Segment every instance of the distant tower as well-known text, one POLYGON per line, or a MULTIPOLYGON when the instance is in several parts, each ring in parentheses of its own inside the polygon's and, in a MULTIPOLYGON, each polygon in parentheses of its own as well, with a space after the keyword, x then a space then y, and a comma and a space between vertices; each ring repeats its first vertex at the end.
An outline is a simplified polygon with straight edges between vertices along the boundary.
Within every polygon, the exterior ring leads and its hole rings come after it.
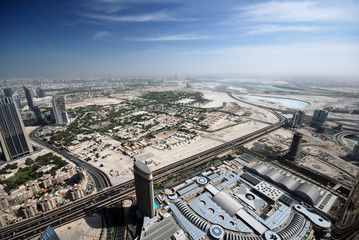
POLYGON ((305 116, 305 112, 300 110, 299 112, 298 110, 298 125, 299 127, 303 126, 305 116))
POLYGON ((134 174, 136 193, 137 200, 137 204, 140 210, 149 217, 153 217, 155 215, 154 202, 154 201, 153 178, 152 173, 148 167, 143 163, 139 161, 135 161, 134 164, 134 174))
POLYGON ((312 122, 316 124, 321 125, 325 124, 326 121, 328 117, 328 112, 324 110, 316 109, 314 112, 312 119, 312 122))
POLYGON ((175 74, 175 80, 177 80, 177 74, 175 74))
POLYGON ((291 126, 293 128, 297 127, 298 123, 299 114, 300 113, 296 112, 293 114, 291 126))
POLYGON ((42 98, 46 97, 45 91, 43 89, 39 88, 36 90, 37 98, 42 98))
POLYGON ((351 155, 353 159, 354 158, 355 160, 359 160, 359 144, 356 144, 354 147, 351 155))
POLYGON ((29 140, 22 120, 19 112, 12 98, 5 98, 0 100, 0 142, 3 153, 6 161, 8 161, 27 154, 33 151, 31 144, 29 140))
POLYGON ((42 116, 41 111, 38 106, 35 106, 33 109, 33 111, 35 115, 36 122, 39 123, 43 121, 43 120, 42 116))
POLYGON ((290 150, 287 154, 287 158, 290 160, 295 161, 297 158, 300 152, 301 144, 303 136, 303 134, 301 133, 295 133, 293 137, 292 143, 290 149, 290 150))
POLYGON ((16 90, 12 95, 12 97, 14 101, 14 102, 19 110, 23 109, 22 108, 20 99, 18 95, 18 91, 16 90))
POLYGON ((11 97, 13 93, 11 88, 7 88, 3 89, 3 90, 5 97, 11 97))
POLYGON ((32 110, 34 106, 32 95, 29 89, 24 86, 23 85, 24 92, 25 90, 25 95, 28 103, 29 109, 30 110, 32 110))
POLYGON ((53 97, 52 104, 56 124, 61 125, 66 124, 68 121, 68 116, 66 111, 65 110, 65 100, 63 96, 56 96, 58 97, 53 97))

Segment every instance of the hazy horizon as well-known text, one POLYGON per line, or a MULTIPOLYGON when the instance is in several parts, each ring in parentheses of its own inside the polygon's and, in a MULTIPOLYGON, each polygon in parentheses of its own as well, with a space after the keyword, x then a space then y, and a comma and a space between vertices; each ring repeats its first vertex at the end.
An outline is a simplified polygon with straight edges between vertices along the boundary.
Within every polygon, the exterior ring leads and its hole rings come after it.
POLYGON ((58 2, 17 0, 13 1, 4 0, 0 12, 2 35, 0 39, 0 79, 20 78, 117 75, 121 76, 160 75, 236 75, 313 76, 359 77, 359 1, 253 1, 244 3, 235 1, 173 1, 159 0, 141 1, 93 0, 84 2, 67 0, 58 2))

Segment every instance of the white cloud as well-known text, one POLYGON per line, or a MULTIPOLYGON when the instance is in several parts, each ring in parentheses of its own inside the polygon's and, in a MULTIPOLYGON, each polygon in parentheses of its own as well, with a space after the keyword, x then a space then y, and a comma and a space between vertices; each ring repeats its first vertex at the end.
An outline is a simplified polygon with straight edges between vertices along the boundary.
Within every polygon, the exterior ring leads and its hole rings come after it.
POLYGON ((178 19, 171 17, 166 14, 162 12, 156 12, 158 13, 144 14, 140 15, 124 16, 109 15, 95 14, 87 14, 84 16, 92 19, 108 21, 113 22, 138 22, 159 21, 177 21, 178 19))
POLYGON ((287 32, 291 31, 298 32, 304 32, 313 31, 317 29, 316 27, 305 26, 301 26, 285 25, 286 26, 279 25, 275 25, 272 24, 268 25, 258 25, 251 27, 247 28, 241 36, 250 35, 254 35, 270 33, 283 32, 287 32))
POLYGON ((154 37, 142 38, 130 39, 128 40, 139 41, 187 41, 196 40, 207 39, 211 38, 209 36, 201 35, 168 35, 166 36, 162 36, 154 37))
POLYGON ((241 15, 241 19, 248 21, 259 22, 300 22, 323 21, 340 21, 345 20, 354 21, 358 21, 358 18, 353 8, 359 9, 357 5, 351 6, 348 4, 343 4, 333 2, 329 3, 326 1, 311 2, 305 1, 279 2, 274 1, 268 2, 260 3, 241 8, 239 8, 241 15))
POLYGON ((95 33, 92 38, 93 40, 97 40, 105 37, 109 35, 111 33, 107 31, 99 31, 95 33))

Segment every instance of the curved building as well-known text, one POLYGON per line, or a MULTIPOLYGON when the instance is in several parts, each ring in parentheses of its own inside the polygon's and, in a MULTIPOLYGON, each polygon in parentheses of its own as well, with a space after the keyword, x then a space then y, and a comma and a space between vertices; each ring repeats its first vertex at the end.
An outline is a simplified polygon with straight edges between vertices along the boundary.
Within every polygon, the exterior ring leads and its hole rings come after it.
MULTIPOLYGON (((247 165, 247 169, 259 176, 260 176, 279 187, 291 193, 305 201, 305 202, 314 206, 318 201, 321 197, 320 193, 318 189, 315 185, 305 182, 303 183, 288 175, 283 173, 280 173, 277 169, 271 168, 261 163, 254 163, 248 167, 247 165)), ((259 187, 259 184, 255 185, 259 187)))
POLYGON ((134 174, 136 193, 137 200, 137 204, 139 208, 143 213, 149 217, 153 217, 155 214, 154 203, 154 199, 153 178, 152 173, 148 167, 143 163, 139 161, 135 161, 134 164, 134 174))
POLYGON ((307 183, 301 183, 301 184, 297 186, 294 190, 294 193, 299 197, 312 205, 316 205, 315 204, 318 200, 320 198, 320 194, 317 188, 311 184, 307 183))

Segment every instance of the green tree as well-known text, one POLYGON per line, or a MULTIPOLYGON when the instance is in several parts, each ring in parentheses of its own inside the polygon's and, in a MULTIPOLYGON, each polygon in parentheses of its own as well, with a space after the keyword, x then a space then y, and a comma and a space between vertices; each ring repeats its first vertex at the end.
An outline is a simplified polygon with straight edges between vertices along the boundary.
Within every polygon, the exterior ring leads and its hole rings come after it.
POLYGON ((25 160, 25 164, 28 165, 28 166, 33 164, 35 162, 30 158, 28 158, 25 160))

